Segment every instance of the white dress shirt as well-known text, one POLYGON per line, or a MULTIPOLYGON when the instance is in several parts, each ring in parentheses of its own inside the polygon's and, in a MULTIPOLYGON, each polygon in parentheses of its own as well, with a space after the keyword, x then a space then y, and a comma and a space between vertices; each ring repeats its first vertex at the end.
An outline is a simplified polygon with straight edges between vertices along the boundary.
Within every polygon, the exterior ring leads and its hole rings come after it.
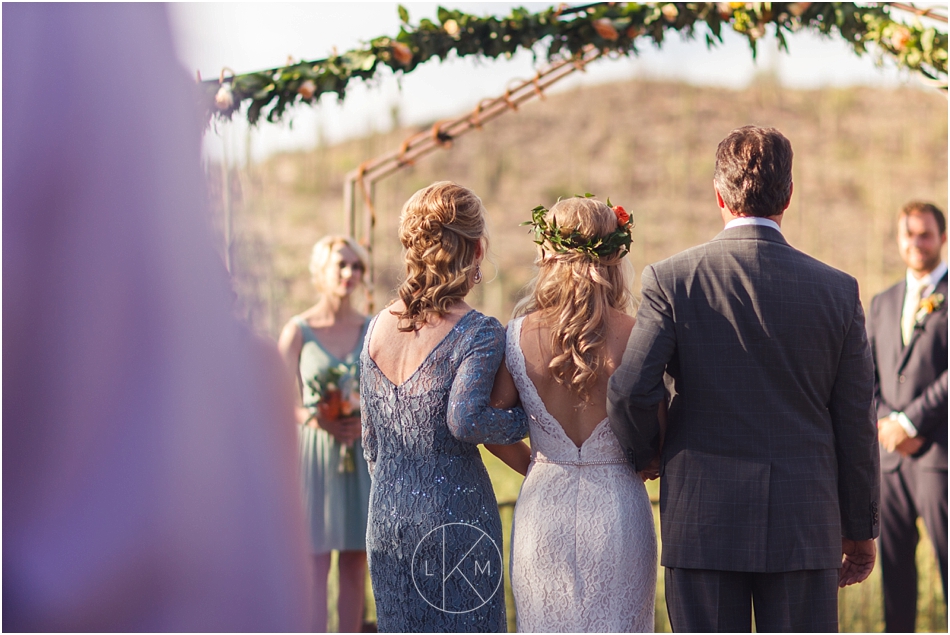
POLYGON ((947 263, 942 261, 933 271, 919 279, 914 276, 912 272, 908 269, 906 273, 906 287, 904 303, 902 315, 906 315, 909 312, 916 314, 919 307, 919 300, 927 297, 934 292, 937 284, 947 272, 948 268, 947 263), (923 287, 921 292, 917 297, 911 292, 923 287))
POLYGON ((748 225, 756 225, 770 227, 781 233, 781 229, 778 223, 767 218, 751 216, 745 216, 741 217, 738 217, 728 222, 725 226, 726 230, 736 227, 748 225))

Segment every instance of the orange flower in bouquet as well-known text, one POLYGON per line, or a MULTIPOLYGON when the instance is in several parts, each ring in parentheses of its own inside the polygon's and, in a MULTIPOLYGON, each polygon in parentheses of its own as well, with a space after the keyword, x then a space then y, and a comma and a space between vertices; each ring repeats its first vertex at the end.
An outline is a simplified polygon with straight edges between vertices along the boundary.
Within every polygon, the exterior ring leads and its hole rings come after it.
MULTIPOLYGON (((357 366, 342 363, 315 375, 307 383, 315 397, 315 403, 310 407, 315 407, 320 419, 333 420, 349 417, 359 416, 359 375, 357 366)), ((355 458, 352 443, 341 444, 339 469, 340 473, 355 472, 355 458)))

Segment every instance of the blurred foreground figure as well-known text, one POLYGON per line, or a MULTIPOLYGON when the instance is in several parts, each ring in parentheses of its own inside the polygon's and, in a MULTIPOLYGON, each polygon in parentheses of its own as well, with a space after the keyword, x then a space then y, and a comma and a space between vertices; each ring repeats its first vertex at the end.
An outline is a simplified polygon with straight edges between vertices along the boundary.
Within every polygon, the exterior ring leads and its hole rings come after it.
POLYGON ((174 60, 167 18, 161 5, 16 4, 3 6, 3 342, 3 626, 4 631, 291 631, 307 627, 309 581, 289 382, 276 352, 244 331, 231 317, 226 274, 210 244, 199 163, 200 125, 193 111, 188 79, 174 60))

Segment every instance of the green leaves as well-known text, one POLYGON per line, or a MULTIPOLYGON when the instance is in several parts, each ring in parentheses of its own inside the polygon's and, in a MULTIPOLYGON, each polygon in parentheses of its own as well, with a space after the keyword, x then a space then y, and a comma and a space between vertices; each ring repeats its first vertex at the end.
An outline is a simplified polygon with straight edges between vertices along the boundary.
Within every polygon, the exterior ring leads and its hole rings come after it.
POLYGON ((325 400, 325 396, 329 391, 358 392, 359 380, 358 366, 342 363, 335 365, 322 370, 305 382, 315 396, 317 402, 325 400))
POLYGON ((534 13, 517 7, 506 17, 482 17, 440 7, 436 10, 439 24, 424 18, 417 27, 410 26, 408 10, 400 5, 397 9, 401 25, 398 35, 377 37, 362 47, 320 60, 229 78, 232 100, 216 99, 222 83, 215 79, 200 83, 199 98, 208 117, 229 118, 246 103, 248 121, 256 123, 268 105, 267 121, 278 121, 287 109, 299 102, 317 103, 323 93, 335 93, 343 100, 348 82, 353 78, 368 79, 376 75, 382 64, 399 73, 407 73, 433 58, 444 59, 453 52, 460 57, 476 55, 492 58, 511 55, 525 49, 551 60, 576 56, 589 44, 620 55, 638 54, 637 45, 648 40, 660 48, 667 32, 673 30, 686 37, 695 37, 697 29, 703 29, 707 46, 711 48, 722 42, 722 25, 728 25, 747 37, 754 58, 757 41, 772 24, 781 47, 787 51, 786 34, 806 30, 843 38, 859 56, 872 48, 879 57, 890 57, 900 66, 939 82, 941 89, 947 88, 947 34, 930 27, 924 28, 917 19, 908 24, 894 20, 886 3, 864 6, 841 2, 755 3, 730 2, 672 3, 599 3, 578 7, 551 7, 534 13))
MULTIPOLYGON (((534 242, 543 248, 552 250, 556 253, 563 254, 574 251, 582 253, 595 260, 607 256, 618 255, 622 257, 629 253, 632 240, 633 221, 628 215, 624 221, 618 216, 618 226, 616 230, 602 237, 587 237, 575 231, 566 232, 563 228, 558 226, 556 216, 549 224, 545 218, 549 210, 542 205, 532 209, 532 219, 519 224, 523 226, 532 226, 534 235, 534 242)), ((575 195, 576 198, 593 198, 594 194, 586 193, 582 195, 575 195)), ((608 197, 607 206, 612 208, 608 197)))

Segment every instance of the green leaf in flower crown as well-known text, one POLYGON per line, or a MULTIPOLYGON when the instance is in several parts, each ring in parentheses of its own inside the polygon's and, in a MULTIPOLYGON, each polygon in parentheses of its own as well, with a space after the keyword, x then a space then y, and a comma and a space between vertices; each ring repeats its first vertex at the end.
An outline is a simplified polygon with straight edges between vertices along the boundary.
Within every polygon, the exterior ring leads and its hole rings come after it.
POLYGON ((409 14, 406 8, 402 5, 398 5, 397 9, 400 20, 403 24, 409 24, 409 14))

